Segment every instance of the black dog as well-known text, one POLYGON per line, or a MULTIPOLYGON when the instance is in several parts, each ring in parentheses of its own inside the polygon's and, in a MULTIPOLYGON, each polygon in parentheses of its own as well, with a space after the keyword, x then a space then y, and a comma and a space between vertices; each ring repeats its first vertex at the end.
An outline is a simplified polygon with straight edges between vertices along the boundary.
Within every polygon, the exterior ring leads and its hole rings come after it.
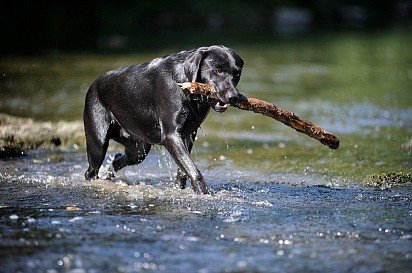
POLYGON ((106 153, 110 138, 125 146, 125 155, 116 155, 110 170, 117 171, 128 165, 138 164, 144 160, 153 144, 163 145, 170 153, 178 166, 177 181, 180 188, 184 188, 188 176, 194 192, 206 194, 210 193, 201 173, 189 156, 197 130, 206 117, 211 107, 218 112, 224 112, 228 104, 232 103, 238 99, 239 93, 236 87, 240 79, 243 61, 236 52, 229 48, 222 46, 210 46, 177 53, 155 59, 148 63, 119 68, 108 72, 97 79, 90 87, 86 96, 84 112, 84 119, 89 167, 85 174, 87 180, 98 178, 98 172, 106 153), (212 101, 203 96, 184 93, 176 83, 195 82, 193 81, 212 84, 217 92, 220 101, 212 101))

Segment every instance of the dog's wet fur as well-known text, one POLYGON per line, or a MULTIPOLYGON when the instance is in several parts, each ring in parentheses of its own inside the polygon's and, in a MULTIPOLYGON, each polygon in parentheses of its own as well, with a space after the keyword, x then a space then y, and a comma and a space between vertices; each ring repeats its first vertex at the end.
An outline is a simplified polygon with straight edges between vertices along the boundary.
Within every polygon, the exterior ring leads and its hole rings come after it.
POLYGON ((169 152, 178 166, 176 181, 180 188, 184 188, 188 177, 195 193, 210 194, 210 190, 206 184, 202 175, 190 157, 190 153, 198 128, 207 116, 210 108, 220 112, 226 111, 227 105, 234 102, 239 98, 239 93, 236 87, 240 79, 243 61, 235 51, 223 46, 209 46, 181 52, 155 59, 150 62, 116 69, 108 72, 97 79, 90 87, 86 96, 84 112, 84 122, 89 166, 85 174, 86 180, 97 179, 99 170, 105 157, 110 138, 125 146, 125 153, 116 155, 113 161, 109 171, 112 176, 121 169, 129 165, 138 164, 143 161, 154 144, 163 145, 169 152), (209 99, 201 95, 183 93, 177 83, 196 82, 212 84, 217 92, 219 101, 209 99))

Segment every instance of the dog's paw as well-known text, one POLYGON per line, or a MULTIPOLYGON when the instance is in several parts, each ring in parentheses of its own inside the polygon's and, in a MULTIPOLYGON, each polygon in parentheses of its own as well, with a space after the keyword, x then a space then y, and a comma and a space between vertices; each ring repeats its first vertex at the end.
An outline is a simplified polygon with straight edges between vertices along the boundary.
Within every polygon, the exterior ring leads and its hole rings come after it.
POLYGON ((177 174, 174 179, 174 181, 176 185, 179 189, 185 189, 186 187, 186 185, 187 177, 183 175, 184 176, 177 174))
POLYGON ((97 170, 90 168, 85 172, 85 179, 91 181, 91 180, 95 180, 99 178, 98 175, 98 170, 97 170))
POLYGON ((108 180, 113 180, 111 179, 115 178, 115 171, 113 165, 110 165, 106 173, 106 177, 104 177, 108 180))

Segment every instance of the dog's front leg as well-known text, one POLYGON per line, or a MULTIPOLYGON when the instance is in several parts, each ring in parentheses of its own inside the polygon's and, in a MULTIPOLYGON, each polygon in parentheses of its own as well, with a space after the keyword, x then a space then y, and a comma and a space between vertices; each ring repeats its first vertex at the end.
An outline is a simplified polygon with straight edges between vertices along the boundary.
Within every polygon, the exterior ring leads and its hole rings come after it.
POLYGON ((209 194, 211 193, 204 180, 202 175, 190 157, 189 152, 180 135, 176 133, 165 138, 164 145, 174 159, 179 168, 185 172, 188 176, 191 182, 192 187, 196 194, 209 194))
MULTIPOLYGON (((175 179, 175 181, 177 185, 180 189, 184 189, 186 187, 186 183, 187 179, 188 178, 186 173, 179 168, 178 167, 177 173, 175 179)), ((184 142, 189 154, 190 154, 193 147, 193 144, 196 137, 197 131, 194 131, 194 132, 188 135, 186 135, 182 137, 183 141, 184 142)))

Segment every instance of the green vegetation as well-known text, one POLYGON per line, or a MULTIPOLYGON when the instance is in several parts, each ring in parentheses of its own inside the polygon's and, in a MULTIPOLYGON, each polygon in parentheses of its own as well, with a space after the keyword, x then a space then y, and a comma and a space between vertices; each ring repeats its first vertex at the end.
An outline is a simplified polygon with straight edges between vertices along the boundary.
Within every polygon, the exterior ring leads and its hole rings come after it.
MULTIPOLYGON (((313 173, 344 178, 349 180, 362 181, 370 174, 393 173, 409 173, 412 166, 410 144, 412 129, 412 38, 410 31, 390 31, 384 32, 358 34, 322 35, 292 40, 283 40, 261 44, 255 46, 229 45, 238 51, 246 62, 239 89, 246 95, 271 101, 278 105, 322 126, 341 138, 341 147, 336 151, 332 151, 313 140, 273 120, 251 113, 232 108, 223 114, 211 113, 199 132, 195 147, 196 157, 207 160, 210 167, 230 161, 233 165, 249 170, 265 172, 313 173)), ((113 68, 143 62, 176 50, 170 50, 151 54, 101 55, 63 54, 34 57, 9 57, 0 59, 1 80, 0 85, 0 112, 47 121, 39 127, 40 131, 30 130, 14 120, 8 123, 15 125, 12 129, 4 129, 4 122, 11 117, 2 116, 2 147, 22 149, 54 146, 53 139, 59 139, 62 148, 69 147, 75 144, 83 148, 83 140, 81 119, 85 94, 91 82, 101 74, 113 68), (74 121, 76 134, 67 136, 57 135, 59 120, 74 121), (45 137, 45 123, 52 133, 45 137)))
POLYGON ((27 149, 46 148, 53 148, 58 147, 66 149, 73 148, 77 149, 84 146, 85 142, 83 127, 82 122, 36 122, 28 118, 19 118, 0 113, 0 158, 22 155, 27 149))

